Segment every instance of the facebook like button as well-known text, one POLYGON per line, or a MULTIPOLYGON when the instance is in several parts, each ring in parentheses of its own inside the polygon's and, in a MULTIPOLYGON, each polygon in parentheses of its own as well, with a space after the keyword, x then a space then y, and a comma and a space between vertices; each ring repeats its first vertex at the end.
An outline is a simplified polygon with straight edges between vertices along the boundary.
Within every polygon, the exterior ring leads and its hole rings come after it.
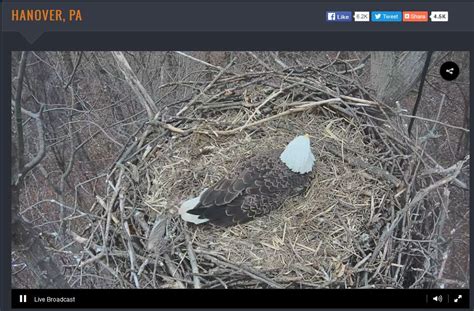
POLYGON ((371 14, 371 21, 374 22, 401 22, 402 20, 402 12, 400 11, 372 11, 371 14))
POLYGON ((330 12, 326 12, 326 21, 329 22, 351 22, 352 20, 352 12, 348 11, 334 11, 330 12))

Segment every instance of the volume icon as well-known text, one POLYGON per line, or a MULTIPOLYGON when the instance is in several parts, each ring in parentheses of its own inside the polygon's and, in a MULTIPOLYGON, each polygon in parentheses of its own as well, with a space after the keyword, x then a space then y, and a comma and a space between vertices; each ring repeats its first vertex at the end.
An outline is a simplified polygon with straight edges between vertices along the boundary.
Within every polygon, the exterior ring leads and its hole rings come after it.
POLYGON ((443 300, 443 296, 441 295, 437 296, 435 296, 434 295, 433 300, 437 302, 442 302, 443 300))

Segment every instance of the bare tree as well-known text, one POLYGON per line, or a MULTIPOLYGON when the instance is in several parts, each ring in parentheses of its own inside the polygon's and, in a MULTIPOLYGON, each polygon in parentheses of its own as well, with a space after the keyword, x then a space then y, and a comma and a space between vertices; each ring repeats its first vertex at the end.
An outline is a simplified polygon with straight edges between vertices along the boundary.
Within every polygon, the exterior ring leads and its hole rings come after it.
POLYGON ((12 219, 12 245, 17 252, 21 253, 29 269, 35 277, 36 286, 42 288, 66 288, 68 285, 56 261, 56 258, 49 253, 40 237, 41 234, 33 228, 32 224, 24 219, 20 214, 19 209, 20 203, 19 201, 22 181, 26 174, 40 163, 45 155, 45 146, 42 116, 43 107, 41 107, 38 113, 33 113, 21 107, 22 90, 28 53, 23 51, 20 62, 18 76, 18 82, 14 105, 15 113, 17 136, 17 141, 12 143, 12 174, 11 197, 12 219), (39 146, 37 153, 32 159, 25 164, 24 161, 24 141, 23 120, 22 113, 35 120, 37 127, 39 146))

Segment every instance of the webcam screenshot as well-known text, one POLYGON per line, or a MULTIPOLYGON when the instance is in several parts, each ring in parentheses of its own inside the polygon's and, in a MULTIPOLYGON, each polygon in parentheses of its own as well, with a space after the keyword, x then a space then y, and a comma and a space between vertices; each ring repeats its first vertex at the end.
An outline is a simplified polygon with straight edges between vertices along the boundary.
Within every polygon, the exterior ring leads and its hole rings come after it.
POLYGON ((265 1, 88 2, 3 1, 1 38, 2 154, 1 264, 0 309, 22 309, 251 309, 463 309, 471 309, 470 118, 474 3, 469 1, 394 2, 380 1, 304 1, 295 3, 271 0, 265 1))

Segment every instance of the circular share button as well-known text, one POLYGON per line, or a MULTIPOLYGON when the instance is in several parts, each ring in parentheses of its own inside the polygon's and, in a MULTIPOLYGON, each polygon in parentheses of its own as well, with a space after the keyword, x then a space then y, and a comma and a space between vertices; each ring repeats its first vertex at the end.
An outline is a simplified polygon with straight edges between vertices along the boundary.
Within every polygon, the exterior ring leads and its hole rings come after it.
POLYGON ((448 81, 452 81, 456 79, 459 75, 460 71, 458 65, 453 62, 450 61, 443 63, 440 68, 440 74, 442 78, 448 81))

